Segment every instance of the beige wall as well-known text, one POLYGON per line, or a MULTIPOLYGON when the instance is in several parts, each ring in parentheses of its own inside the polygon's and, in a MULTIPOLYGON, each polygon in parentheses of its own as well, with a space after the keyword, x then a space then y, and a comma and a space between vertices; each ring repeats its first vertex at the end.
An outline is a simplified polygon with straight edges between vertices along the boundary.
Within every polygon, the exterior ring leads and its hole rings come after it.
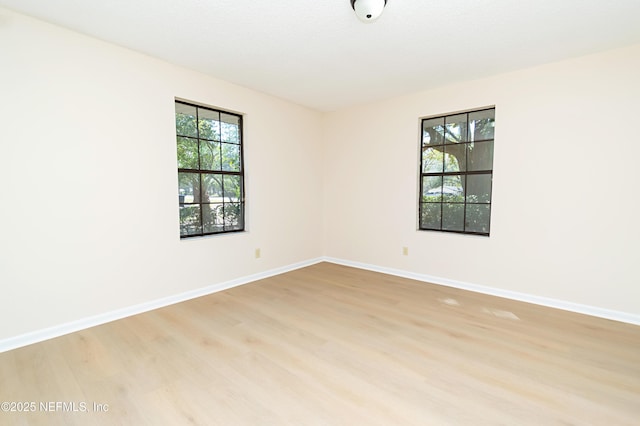
POLYGON ((244 89, 140 54, 0 9, 0 201, 0 289, 0 340, 25 333, 312 259, 322 255, 321 227, 322 203, 321 114, 260 93, 244 89), (186 240, 179 240, 174 112, 174 96, 244 113, 245 121, 246 177, 248 220, 246 233, 186 240), (254 259, 254 248, 262 248, 262 259, 254 259))
POLYGON ((639 205, 635 159, 640 156, 639 133, 633 128, 640 114, 640 45, 326 114, 322 114, 51 25, 0 9, 0 154, 0 340, 27 333, 325 256, 640 315, 637 214, 639 205), (416 231, 419 117, 496 104, 497 129, 491 238, 416 231), (245 113, 247 228, 246 233, 186 240, 179 240, 173 106, 174 96, 245 113), (259 246, 262 250, 262 259, 252 257, 259 246), (409 256, 402 256, 401 246, 409 246, 409 256))
POLYGON ((639 236, 640 195, 637 161, 640 156, 640 134, 636 125, 640 117, 640 45, 488 78, 332 113, 325 117, 325 252, 327 256, 516 292, 640 315, 639 236), (419 117, 440 114, 492 105, 496 105, 496 128, 492 225, 490 238, 417 231, 417 217, 419 117), (402 246, 409 247, 409 256, 402 256, 402 246))

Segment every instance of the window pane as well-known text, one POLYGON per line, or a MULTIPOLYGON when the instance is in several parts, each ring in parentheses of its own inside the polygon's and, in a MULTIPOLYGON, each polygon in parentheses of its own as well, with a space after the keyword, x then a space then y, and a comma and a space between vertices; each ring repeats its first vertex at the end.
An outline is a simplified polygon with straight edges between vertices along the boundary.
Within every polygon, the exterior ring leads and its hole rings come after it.
POLYGON ((473 171, 477 171, 492 170, 493 160, 493 141, 486 142, 475 142, 468 145, 468 154, 467 158, 468 162, 468 170, 473 171))
POLYGON ((198 148, 197 139, 184 137, 177 137, 177 150, 178 168, 189 169, 199 169, 198 158, 198 148))
POLYGON ((191 106, 178 103, 175 104, 176 112, 176 129, 177 135, 186 136, 197 137, 196 120, 196 107, 191 106))
POLYGON ((445 151, 444 158, 445 162, 444 167, 446 172, 466 171, 466 144, 451 144, 449 145, 445 145, 445 151))
POLYGON ((238 144, 240 140, 240 131, 239 129, 240 117, 233 115, 221 113, 221 133, 223 142, 228 142, 238 144))
POLYGON ((423 149, 422 158, 422 166, 423 172, 442 172, 444 160, 442 152, 436 149, 432 148, 423 149))
POLYGON ((493 155, 493 144, 495 120, 495 109, 491 108, 470 112, 461 113, 430 119, 422 119, 421 150, 421 187, 419 211, 420 228, 489 235, 492 183, 493 155))
POLYGON ((468 204, 466 214, 466 231, 469 232, 489 233, 490 215, 490 205, 486 204, 468 204))
POLYGON ((217 202, 222 202, 222 175, 216 174, 202 174, 202 203, 217 202))
POLYGON ((467 184, 466 187, 466 201, 472 203, 489 203, 491 199, 492 178, 490 174, 482 174, 480 175, 468 175, 466 179, 467 184))
POLYGON ((463 181, 465 177, 464 175, 452 175, 448 176, 443 176, 443 186, 442 191, 443 197, 443 201, 448 202, 464 202, 464 188, 463 181))
POLYGON ((200 145, 201 169, 204 170, 208 170, 217 171, 221 170, 221 162, 220 147, 220 143, 211 141, 201 140, 200 145))
POLYGON ((469 114, 469 132, 471 141, 493 139, 494 137, 495 109, 475 112, 469 114))
POLYGON ((440 176, 428 176, 422 178, 422 189, 423 193, 422 200, 424 202, 442 202, 442 186, 443 178, 440 176))
POLYGON ((459 114, 445 117, 445 143, 458 143, 467 141, 467 114, 459 114))
POLYGON ((202 230, 200 220, 200 205, 182 205, 179 210, 180 216, 180 232, 181 236, 190 235, 201 234, 202 230))
POLYGON ((203 216, 203 220, 204 232, 207 233, 220 232, 224 230, 223 203, 212 203, 210 204, 202 204, 203 216))
POLYGON ((423 132, 422 141, 423 145, 429 144, 432 145, 438 145, 443 144, 444 126, 444 117, 431 119, 423 120, 423 132))
POLYGON ((437 203, 422 203, 420 227, 422 228, 440 230, 441 222, 441 204, 437 203))
POLYGON ((224 198, 225 202, 236 202, 241 201, 241 177, 233 175, 223 175, 224 180, 223 182, 224 198))
POLYGON ((200 179, 198 173, 178 173, 179 181, 179 197, 180 203, 200 203, 200 179))
POLYGON ((244 229, 244 205, 242 165, 242 117, 238 115, 175 101, 176 129, 180 218, 181 237, 232 231, 244 229))
POLYGON ((227 171, 240 171, 240 146, 235 144, 222 143, 222 170, 227 171))
POLYGON ((241 203, 225 203, 224 208, 224 229, 228 231, 229 230, 238 230, 243 228, 242 220, 241 203))
POLYGON ((198 109, 199 119, 199 138, 204 139, 219 141, 220 139, 220 114, 219 112, 201 108, 198 109))
POLYGON ((442 230, 459 231, 464 231, 464 204, 443 204, 442 219, 442 230))

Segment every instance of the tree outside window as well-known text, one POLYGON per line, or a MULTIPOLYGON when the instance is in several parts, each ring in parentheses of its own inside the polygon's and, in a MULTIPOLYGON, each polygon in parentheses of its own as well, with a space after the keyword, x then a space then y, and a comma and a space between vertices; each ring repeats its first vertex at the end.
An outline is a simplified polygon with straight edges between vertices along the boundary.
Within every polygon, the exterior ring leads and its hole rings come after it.
POLYGON ((422 119, 419 220, 419 229, 482 235, 488 236, 490 229, 491 197, 492 185, 495 118, 495 108, 480 110, 422 119))
POLYGON ((244 230, 244 199, 242 143, 242 116, 176 100, 175 109, 179 191, 178 196, 180 215, 180 238, 240 231, 244 230))

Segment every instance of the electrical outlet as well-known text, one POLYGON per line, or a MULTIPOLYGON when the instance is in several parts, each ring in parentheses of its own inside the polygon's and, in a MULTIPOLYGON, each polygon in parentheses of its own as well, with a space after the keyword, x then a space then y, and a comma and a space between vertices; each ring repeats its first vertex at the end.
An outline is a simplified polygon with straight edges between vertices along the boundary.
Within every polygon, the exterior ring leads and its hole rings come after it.
POLYGON ((261 257, 261 250, 260 248, 256 248, 255 251, 255 258, 257 259, 261 257))
POLYGON ((408 256, 408 247, 403 247, 402 249, 402 253, 404 256, 408 256))

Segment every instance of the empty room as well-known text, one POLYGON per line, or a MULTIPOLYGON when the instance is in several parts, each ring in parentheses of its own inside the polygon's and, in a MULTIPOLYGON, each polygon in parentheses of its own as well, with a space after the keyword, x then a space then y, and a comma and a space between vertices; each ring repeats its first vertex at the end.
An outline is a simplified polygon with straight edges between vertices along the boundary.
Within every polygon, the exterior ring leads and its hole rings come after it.
POLYGON ((636 425, 640 420, 640 196, 636 159, 640 157, 640 132, 633 129, 640 116, 640 4, 637 0, 516 2, 505 0, 287 0, 272 2, 237 0, 0 0, 0 425, 636 425))

